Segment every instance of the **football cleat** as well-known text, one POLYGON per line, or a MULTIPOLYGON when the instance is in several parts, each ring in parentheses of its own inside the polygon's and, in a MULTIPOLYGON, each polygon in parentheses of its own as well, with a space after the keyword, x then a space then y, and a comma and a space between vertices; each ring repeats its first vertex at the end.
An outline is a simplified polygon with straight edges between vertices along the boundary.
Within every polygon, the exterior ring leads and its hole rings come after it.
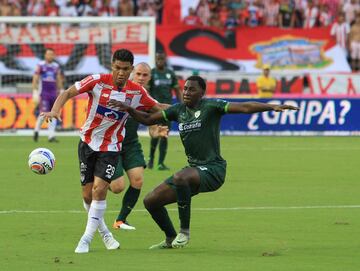
POLYGON ((172 245, 166 242, 166 240, 163 241, 157 244, 153 245, 150 247, 149 248, 150 250, 157 249, 171 249, 172 247, 172 245))
POLYGON ((115 239, 111 233, 107 233, 109 234, 105 234, 102 238, 104 244, 107 249, 110 250, 119 249, 120 247, 120 243, 115 239))
POLYGON ((185 246, 189 243, 189 236, 185 234, 180 232, 172 242, 172 244, 171 244, 173 248, 181 248, 185 246))
POLYGON ((136 230, 136 228, 135 227, 130 225, 125 221, 126 222, 120 221, 115 221, 113 225, 113 228, 116 229, 131 230, 136 230))

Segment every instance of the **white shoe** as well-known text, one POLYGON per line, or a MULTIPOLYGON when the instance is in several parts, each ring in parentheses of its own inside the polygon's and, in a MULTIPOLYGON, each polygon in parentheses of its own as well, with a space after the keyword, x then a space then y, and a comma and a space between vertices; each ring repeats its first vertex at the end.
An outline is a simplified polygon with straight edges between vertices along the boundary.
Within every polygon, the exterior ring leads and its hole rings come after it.
POLYGON ((135 227, 130 225, 125 222, 121 221, 115 221, 113 225, 113 228, 116 229, 131 230, 136 230, 136 228, 135 227))
POLYGON ((120 243, 115 239, 111 233, 110 233, 103 235, 102 239, 106 248, 109 250, 119 249, 120 247, 120 243))
POLYGON ((189 236, 185 234, 180 232, 173 241, 172 243, 172 247, 175 248, 181 248, 185 246, 189 243, 189 236))
POLYGON ((75 250, 75 253, 88 253, 89 251, 89 243, 84 241, 81 239, 78 244, 75 250))

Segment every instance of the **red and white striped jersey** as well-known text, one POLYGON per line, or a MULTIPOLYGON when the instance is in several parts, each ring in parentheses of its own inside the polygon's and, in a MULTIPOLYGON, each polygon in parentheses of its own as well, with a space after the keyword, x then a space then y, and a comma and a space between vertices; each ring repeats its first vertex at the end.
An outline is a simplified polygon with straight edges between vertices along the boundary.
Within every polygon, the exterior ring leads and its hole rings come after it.
POLYGON ((107 106, 107 102, 111 99, 117 100, 126 103, 132 107, 141 110, 148 110, 158 103, 152 98, 143 87, 129 80, 123 88, 118 88, 113 85, 113 79, 112 74, 95 74, 87 77, 82 80, 75 83, 75 86, 79 93, 87 93, 89 96, 86 121, 80 131, 81 140, 88 144, 94 151, 120 151, 122 142, 125 135, 125 130, 124 126, 129 115, 127 112, 118 111, 107 106))
POLYGON ((330 34, 335 37, 337 44, 340 45, 341 48, 346 49, 346 43, 348 36, 348 35, 350 32, 350 26, 348 23, 344 22, 340 24, 337 22, 335 22, 332 26, 330 34))

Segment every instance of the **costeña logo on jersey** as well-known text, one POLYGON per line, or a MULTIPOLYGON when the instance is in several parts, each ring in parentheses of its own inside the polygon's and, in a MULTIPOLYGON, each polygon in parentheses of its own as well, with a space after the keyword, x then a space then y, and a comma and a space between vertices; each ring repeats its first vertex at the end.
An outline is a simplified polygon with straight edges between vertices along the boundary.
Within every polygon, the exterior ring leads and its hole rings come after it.
POLYGON ((185 123, 179 123, 178 128, 180 132, 188 132, 193 131, 200 130, 201 126, 201 120, 196 120, 191 122, 185 123))
POLYGON ((126 113, 112 109, 99 105, 98 106, 96 112, 97 115, 102 118, 105 118, 110 121, 114 121, 113 122, 121 120, 126 113))

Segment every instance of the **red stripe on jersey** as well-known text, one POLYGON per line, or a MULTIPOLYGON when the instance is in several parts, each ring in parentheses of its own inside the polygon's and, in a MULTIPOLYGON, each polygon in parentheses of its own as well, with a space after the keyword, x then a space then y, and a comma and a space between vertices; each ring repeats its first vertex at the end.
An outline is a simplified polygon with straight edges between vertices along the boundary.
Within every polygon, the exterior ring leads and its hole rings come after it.
MULTIPOLYGON (((104 139, 102 143, 99 148, 99 151, 108 151, 108 145, 111 144, 111 137, 117 127, 118 127, 119 123, 117 122, 115 122, 112 126, 107 129, 104 135, 104 139)), ((122 131, 124 126, 124 122, 122 122, 119 130, 120 132, 122 131)))
MULTIPOLYGON (((103 119, 95 114, 94 118, 89 128, 85 133, 84 138, 85 136, 85 141, 88 145, 91 141, 91 136, 94 129, 100 125, 103 119)), ((102 89, 100 94, 100 98, 98 104, 106 104, 108 101, 110 96, 111 90, 112 89, 102 89)))
POLYGON ((122 123, 122 125, 118 131, 116 137, 117 135, 118 145, 118 149, 120 150, 123 148, 120 148, 120 143, 122 143, 123 139, 124 139, 122 133, 123 130, 126 123, 126 121, 122 123))

